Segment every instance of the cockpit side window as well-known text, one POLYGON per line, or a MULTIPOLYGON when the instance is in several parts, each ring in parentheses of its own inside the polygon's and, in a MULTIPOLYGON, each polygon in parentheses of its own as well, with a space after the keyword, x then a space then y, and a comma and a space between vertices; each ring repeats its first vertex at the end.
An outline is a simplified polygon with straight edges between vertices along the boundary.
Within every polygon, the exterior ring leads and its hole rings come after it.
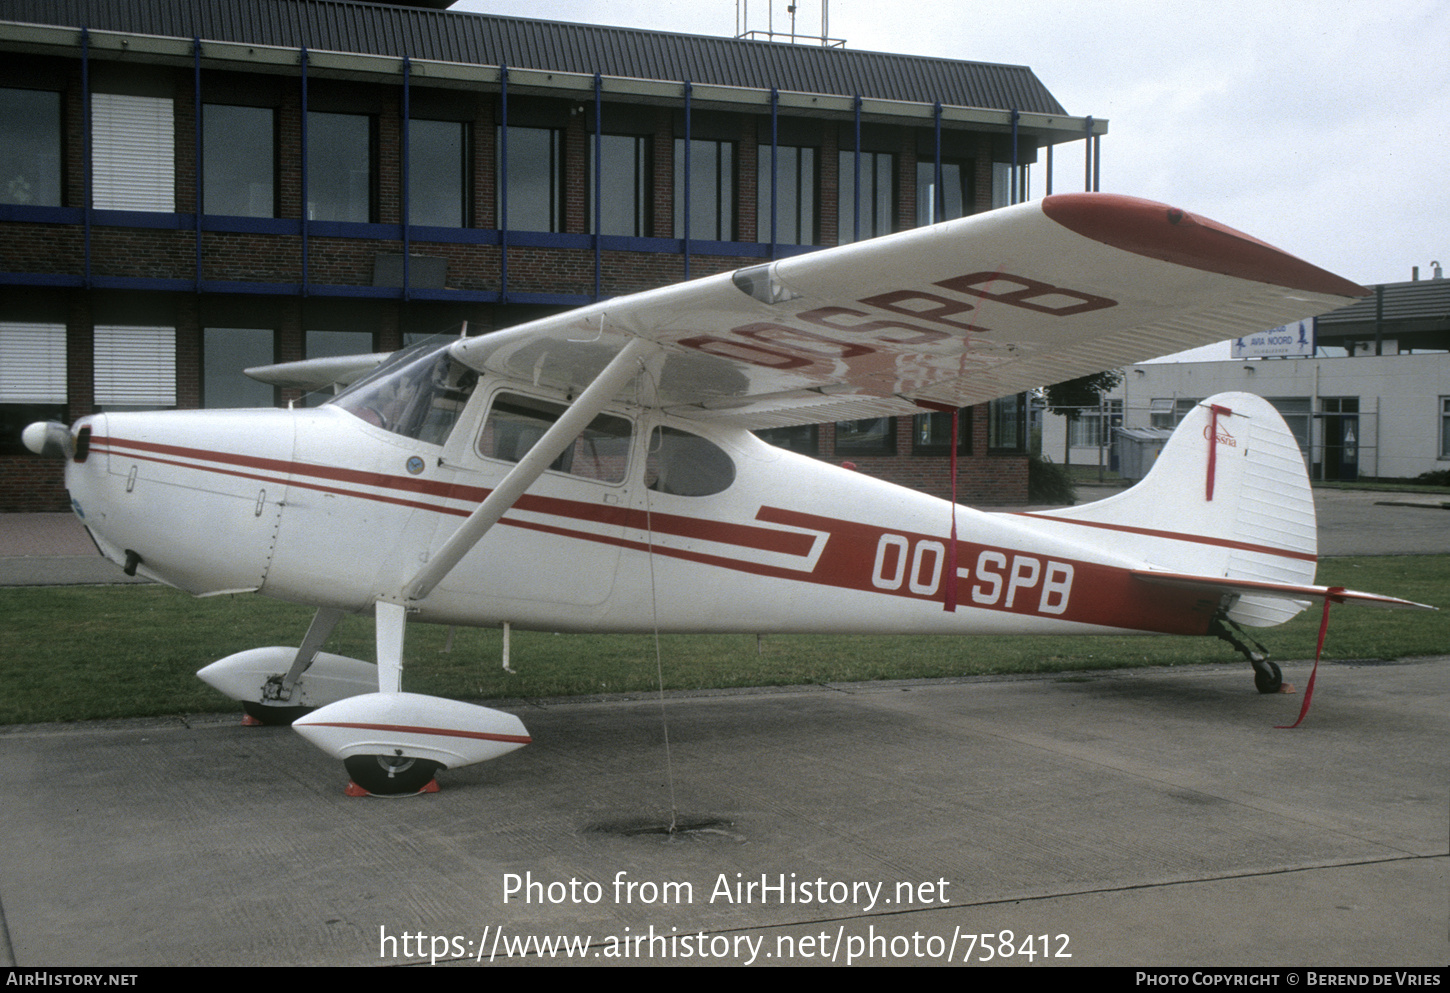
POLYGON ((650 489, 662 493, 684 496, 707 496, 722 492, 733 483, 736 471, 733 460, 722 448, 707 439, 670 427, 656 427, 651 434, 646 463, 645 483, 650 489))
POLYGON ((370 375, 335 398, 332 403, 375 426, 399 435, 434 445, 443 445, 477 384, 477 372, 451 359, 446 344, 419 346, 394 355, 370 375))
MULTIPOLYGON (((503 393, 496 396, 479 438, 477 449, 480 456, 510 462, 519 462, 567 408, 563 405, 517 394, 503 393)), ((627 418, 602 413, 595 418, 580 436, 551 464, 550 469, 587 479, 611 483, 623 482, 627 470, 632 424, 627 418)))

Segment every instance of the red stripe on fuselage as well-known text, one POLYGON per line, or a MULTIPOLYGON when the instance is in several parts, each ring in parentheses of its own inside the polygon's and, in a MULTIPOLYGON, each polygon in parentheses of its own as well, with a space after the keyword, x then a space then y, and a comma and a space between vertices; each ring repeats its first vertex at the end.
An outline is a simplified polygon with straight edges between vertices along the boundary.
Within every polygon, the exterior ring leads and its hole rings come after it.
MULTIPOLYGON (((959 596, 962 606, 1054 620, 1136 630, 1202 635, 1217 604, 1192 591, 1135 583, 1126 568, 958 540, 957 561, 966 567, 959 596), (1071 588, 1062 611, 1044 590, 1047 568, 1054 563, 1072 568, 1071 588), (1000 573, 978 575, 982 561, 999 562, 1000 573), (1007 590, 1019 568, 1015 589, 1007 590), (1036 563, 1034 581, 1025 581, 1036 563)), ((499 523, 567 538, 617 546, 737 572, 934 603, 942 603, 944 584, 938 580, 928 592, 914 592, 906 579, 890 590, 873 581, 882 535, 899 536, 906 544, 904 556, 920 541, 944 546, 949 537, 904 531, 762 505, 755 518, 761 522, 829 534, 812 571, 735 559, 722 555, 661 546, 618 535, 580 531, 569 527, 506 517, 499 523)), ((344 468, 116 438, 94 438, 93 449, 192 470, 280 484, 462 517, 473 509, 351 488, 337 483, 477 504, 491 489, 344 468)), ((518 510, 803 557, 812 552, 817 536, 772 528, 615 507, 553 497, 525 495, 516 504, 518 510)), ((1221 543, 1196 536, 1161 533, 1179 540, 1221 543)))
MULTIPOLYGON (((1203 634, 1219 603, 1193 591, 1174 589, 1172 596, 1160 596, 1168 587, 1145 590, 1128 569, 1053 554, 957 540, 956 557, 959 566, 958 605, 1031 617, 1159 633, 1203 634), (1052 610, 1060 603, 1045 592, 1049 564, 1071 567, 1072 575, 1064 610, 1052 610), (1035 561, 1038 573, 1034 582, 1012 588, 1012 578, 1020 560, 1024 577, 1035 561), (988 558, 988 572, 980 570, 984 554, 1003 559, 988 558)), ((900 536, 905 542, 906 552, 915 562, 915 550, 923 542, 945 546, 950 537, 838 520, 781 508, 761 507, 756 519, 767 522, 828 531, 832 534, 808 582, 937 603, 943 603, 945 582, 938 582, 930 593, 914 593, 910 588, 911 562, 906 567, 907 577, 894 589, 881 589, 874 581, 882 535, 900 536)))
MULTIPOLYGON (((92 450, 116 452, 160 464, 285 485, 466 517, 493 489, 307 463, 273 459, 171 445, 104 437, 92 439, 92 450), (474 506, 458 507, 320 484, 316 479, 343 482, 467 503, 474 506), (279 475, 265 475, 157 457, 161 454, 271 472, 279 475)), ((816 540, 813 535, 670 514, 544 496, 525 494, 514 505, 519 510, 736 546, 802 557, 809 555, 816 540)), ((503 522, 523 527, 520 521, 505 518, 503 522)), ((593 534, 577 533, 582 537, 595 538, 593 534)))

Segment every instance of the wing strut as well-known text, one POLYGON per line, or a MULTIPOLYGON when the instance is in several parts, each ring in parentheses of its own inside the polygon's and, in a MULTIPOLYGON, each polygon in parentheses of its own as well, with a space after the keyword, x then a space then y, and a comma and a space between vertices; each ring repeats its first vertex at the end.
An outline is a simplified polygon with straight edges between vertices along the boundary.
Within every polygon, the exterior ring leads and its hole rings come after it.
POLYGON ((512 506, 525 491, 568 447, 640 369, 646 356, 660 346, 641 338, 631 338, 629 342, 537 442, 403 589, 403 597, 408 600, 421 600, 452 570, 463 557, 512 506))

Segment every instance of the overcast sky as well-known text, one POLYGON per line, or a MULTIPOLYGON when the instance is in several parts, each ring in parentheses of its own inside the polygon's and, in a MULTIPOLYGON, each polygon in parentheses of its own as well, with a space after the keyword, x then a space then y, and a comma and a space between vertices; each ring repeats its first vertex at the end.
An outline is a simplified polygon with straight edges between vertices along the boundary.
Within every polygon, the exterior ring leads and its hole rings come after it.
MULTIPOLYGON (((1415 264, 1428 279, 1432 260, 1450 263, 1450 7, 1444 0, 1224 0, 1210 3, 1176 0, 1001 0, 997 2, 838 0, 830 4, 830 34, 853 48, 1030 66, 1071 115, 1108 118, 1110 131, 1102 140, 1102 190, 1161 200, 1226 223, 1363 284, 1408 280, 1415 264)), ((736 0, 558 0, 532 3, 460 0, 451 9, 719 36, 735 33, 736 0)), ((1056 149, 1054 190, 1081 189, 1083 170, 1081 141, 1056 149)), ((803 32, 820 34, 821 0, 798 0, 798 25, 803 32)), ((750 0, 750 28, 766 28, 766 0, 750 0)), ((1032 170, 1032 196, 1042 195, 1046 176, 1041 163, 1032 170)), ((776 30, 789 27, 783 0, 774 9, 776 30)))

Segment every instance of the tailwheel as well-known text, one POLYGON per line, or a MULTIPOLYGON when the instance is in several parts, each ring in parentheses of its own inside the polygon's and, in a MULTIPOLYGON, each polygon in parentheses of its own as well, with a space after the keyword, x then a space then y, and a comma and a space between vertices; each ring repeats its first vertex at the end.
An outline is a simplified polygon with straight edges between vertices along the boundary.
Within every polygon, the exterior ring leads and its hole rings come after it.
POLYGON ((370 794, 381 796, 391 796, 415 794, 423 790, 432 780, 442 765, 436 761, 407 757, 399 751, 392 755, 358 755, 346 758, 344 765, 353 782, 370 794))
POLYGON ((289 726, 297 719, 310 713, 317 708, 298 706, 278 706, 268 705, 253 701, 242 701, 244 714, 258 724, 269 726, 289 726))
POLYGON ((1283 679, 1281 669, 1276 663, 1265 660, 1254 661, 1254 679, 1256 688, 1260 694, 1272 694, 1281 692, 1283 685, 1283 679))
POLYGON ((1210 624, 1209 633, 1229 643, 1247 659, 1253 667, 1255 686, 1260 694, 1294 693, 1294 686, 1284 683, 1280 667, 1268 659, 1268 650, 1252 638, 1236 623, 1229 618, 1226 611, 1221 609, 1210 624))

